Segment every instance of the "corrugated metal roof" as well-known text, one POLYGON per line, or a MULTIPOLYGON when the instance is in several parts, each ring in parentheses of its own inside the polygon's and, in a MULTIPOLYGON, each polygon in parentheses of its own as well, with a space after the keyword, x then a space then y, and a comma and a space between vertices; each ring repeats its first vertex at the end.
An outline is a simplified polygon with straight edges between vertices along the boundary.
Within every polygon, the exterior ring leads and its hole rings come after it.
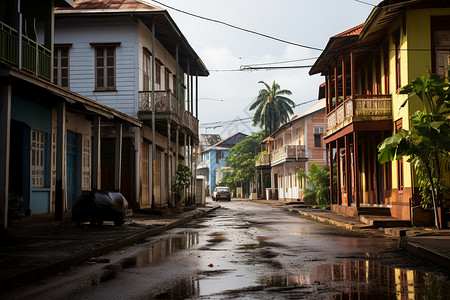
POLYGON ((361 32, 364 25, 364 23, 361 24, 345 31, 334 36, 332 37, 339 37, 350 36, 359 35, 361 32))
POLYGON ((75 0, 73 8, 59 8, 57 7, 54 9, 59 10, 110 10, 108 9, 117 10, 160 10, 161 8, 142 1, 136 0, 75 0))

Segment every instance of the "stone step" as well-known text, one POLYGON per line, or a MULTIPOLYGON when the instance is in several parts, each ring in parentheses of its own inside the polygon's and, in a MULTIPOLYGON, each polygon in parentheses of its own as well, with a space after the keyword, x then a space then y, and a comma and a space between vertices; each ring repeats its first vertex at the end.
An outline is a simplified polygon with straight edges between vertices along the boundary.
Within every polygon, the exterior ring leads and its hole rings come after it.
POLYGON ((360 216, 359 217, 360 221, 368 225, 372 226, 376 228, 381 228, 402 227, 410 227, 412 223, 408 220, 402 220, 398 219, 388 216, 382 216, 366 215, 362 215, 360 216))
POLYGON ((390 216, 390 209, 387 207, 358 207, 357 212, 358 216, 363 215, 367 215, 386 216, 390 216))

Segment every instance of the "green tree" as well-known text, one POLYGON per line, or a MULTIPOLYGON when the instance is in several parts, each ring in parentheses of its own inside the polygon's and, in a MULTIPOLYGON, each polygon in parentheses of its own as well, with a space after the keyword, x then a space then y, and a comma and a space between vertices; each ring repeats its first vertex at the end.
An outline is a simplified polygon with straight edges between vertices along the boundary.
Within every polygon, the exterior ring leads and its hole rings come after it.
POLYGON ((230 154, 226 157, 226 161, 223 178, 221 184, 224 184, 234 191, 238 187, 254 179, 255 173, 255 155, 259 147, 259 143, 266 137, 263 131, 258 131, 260 132, 253 133, 244 140, 237 144, 230 150, 230 154))
POLYGON ((307 182, 307 188, 304 189, 303 199, 305 203, 322 205, 326 206, 330 204, 330 174, 328 166, 319 167, 314 161, 308 169, 308 175, 305 174, 304 170, 297 171, 297 176, 300 180, 305 178, 307 182))
POLYGON ((251 111, 256 109, 253 119, 253 126, 258 126, 263 129, 264 129, 267 136, 271 134, 290 119, 290 115, 294 114, 293 108, 295 104, 291 99, 284 96, 293 94, 290 90, 281 90, 280 85, 275 82, 270 86, 262 80, 258 82, 264 84, 266 88, 260 90, 256 100, 249 109, 251 111))
POLYGON ((413 96, 417 96, 424 107, 410 116, 410 130, 404 130, 384 140, 378 147, 378 159, 380 163, 396 160, 406 156, 411 163, 417 176, 422 198, 422 207, 433 206, 435 218, 435 225, 438 229, 437 207, 441 206, 448 187, 443 174, 448 174, 450 167, 450 128, 449 123, 450 101, 450 87, 443 76, 429 74, 413 81, 402 89, 401 93, 410 95, 400 107, 404 107, 413 96))

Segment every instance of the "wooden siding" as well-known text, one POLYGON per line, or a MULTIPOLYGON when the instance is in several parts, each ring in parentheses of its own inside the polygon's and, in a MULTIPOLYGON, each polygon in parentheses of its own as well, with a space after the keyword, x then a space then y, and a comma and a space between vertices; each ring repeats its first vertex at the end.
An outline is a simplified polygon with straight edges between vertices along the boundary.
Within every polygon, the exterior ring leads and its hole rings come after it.
POLYGON ((129 17, 122 17, 103 19, 87 18, 71 18, 65 17, 64 19, 60 18, 56 18, 55 23, 55 33, 54 38, 55 44, 72 44, 70 51, 70 89, 76 92, 129 115, 136 117, 138 96, 137 77, 138 63, 137 54, 138 37, 137 24, 129 17), (95 88, 95 73, 94 64, 95 50, 90 44, 93 43, 121 43, 116 49, 116 91, 100 92, 94 92, 95 88))

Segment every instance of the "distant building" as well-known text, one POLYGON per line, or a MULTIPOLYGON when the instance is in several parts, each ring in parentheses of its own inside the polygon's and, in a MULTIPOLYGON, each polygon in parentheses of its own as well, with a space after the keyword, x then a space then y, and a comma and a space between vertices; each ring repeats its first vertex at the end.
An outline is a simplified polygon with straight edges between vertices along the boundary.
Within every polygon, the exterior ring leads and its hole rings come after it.
POLYGON ((238 143, 246 139, 247 135, 240 132, 218 142, 202 151, 201 156, 201 160, 197 167, 198 172, 202 172, 206 176, 206 180, 207 190, 209 193, 213 191, 216 185, 216 169, 222 167, 225 163, 225 158, 229 155, 230 149, 234 147, 238 143))
POLYGON ((257 172, 257 192, 259 198, 266 198, 265 189, 271 187, 271 193, 270 197, 274 199, 293 200, 298 200, 303 198, 303 190, 306 186, 306 181, 297 179, 297 172, 301 170, 307 174, 310 166, 313 162, 320 166, 327 166, 327 158, 325 144, 323 138, 325 127, 325 100, 322 100, 299 116, 295 116, 292 120, 283 125, 278 129, 269 137, 262 142, 262 146, 267 148, 261 152, 255 161, 257 172), (265 179, 270 175, 270 180, 265 179))

